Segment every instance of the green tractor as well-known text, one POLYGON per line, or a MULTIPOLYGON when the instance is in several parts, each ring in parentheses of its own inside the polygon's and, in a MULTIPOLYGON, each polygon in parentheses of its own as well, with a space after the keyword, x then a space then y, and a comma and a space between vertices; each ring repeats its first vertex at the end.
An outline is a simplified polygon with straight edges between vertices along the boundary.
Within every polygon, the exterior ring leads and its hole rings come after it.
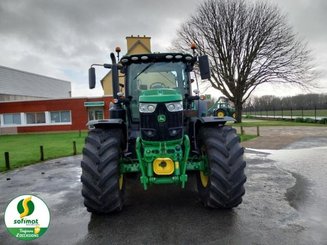
POLYGON ((228 98, 224 97, 219 97, 217 101, 208 109, 208 115, 216 116, 220 118, 222 118, 226 116, 236 118, 235 108, 233 104, 228 98))
MULTIPOLYGON (((114 102, 110 109, 110 119, 90 121, 87 125, 91 128, 85 141, 83 151, 81 183, 84 203, 88 211, 94 213, 109 213, 123 210, 126 177, 134 173, 145 190, 154 185, 167 184, 175 184, 184 188, 191 173, 196 174, 199 197, 205 207, 229 209, 239 205, 245 192, 244 185, 246 178, 244 171, 246 164, 243 158, 244 150, 240 145, 236 130, 224 124, 229 119, 203 115, 207 112, 201 108, 198 94, 192 95, 191 80, 190 74, 195 64, 199 66, 201 79, 208 79, 210 75, 208 58, 204 56, 198 56, 181 53, 160 53, 129 55, 123 56, 117 64, 115 55, 110 53, 112 64, 104 64, 100 66, 111 69, 114 102), (124 92, 120 88, 118 74, 119 70, 125 77, 124 92)), ((89 84, 91 89, 95 87, 95 72, 94 63, 89 70, 89 84)))

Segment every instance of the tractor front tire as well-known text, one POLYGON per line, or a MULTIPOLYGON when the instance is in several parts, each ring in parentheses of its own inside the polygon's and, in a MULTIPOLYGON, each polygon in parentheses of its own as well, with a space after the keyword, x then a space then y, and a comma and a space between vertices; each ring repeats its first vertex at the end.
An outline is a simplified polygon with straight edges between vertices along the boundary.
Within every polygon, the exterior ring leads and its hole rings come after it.
POLYGON ((245 193, 244 184, 246 181, 246 177, 244 171, 246 163, 243 159, 244 150, 240 145, 236 130, 227 126, 221 127, 203 127, 199 133, 199 141, 203 158, 207 167, 206 171, 200 171, 197 178, 198 191, 202 202, 205 207, 229 209, 238 206, 242 201, 242 197, 245 193))
POLYGON ((81 163, 82 171, 81 179, 82 185, 82 195, 84 198, 84 204, 89 212, 101 214, 121 211, 124 203, 124 192, 125 186, 123 177, 120 173, 119 166, 119 161, 121 153, 121 141, 122 133, 120 129, 111 130, 105 129, 94 129, 89 132, 87 137, 85 140, 85 145, 83 149, 83 158, 81 163))

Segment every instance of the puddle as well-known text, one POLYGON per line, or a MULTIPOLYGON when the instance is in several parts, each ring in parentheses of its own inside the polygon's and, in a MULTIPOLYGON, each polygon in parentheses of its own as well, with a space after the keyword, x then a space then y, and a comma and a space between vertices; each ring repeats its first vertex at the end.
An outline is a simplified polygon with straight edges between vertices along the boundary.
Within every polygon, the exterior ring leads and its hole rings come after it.
MULTIPOLYGON (((285 196, 285 200, 299 213, 300 217, 304 219, 307 226, 300 235, 305 240, 309 240, 313 244, 326 244, 327 216, 327 137, 307 137, 299 141, 288 145, 285 149, 277 150, 247 149, 248 154, 245 157, 249 159, 261 158, 263 160, 271 160, 277 168, 291 175, 294 179, 294 185, 286 190, 285 196)), ((257 174, 256 178, 261 178, 257 174)))
POLYGON ((308 180, 307 180, 302 176, 296 173, 291 173, 292 175, 296 180, 295 185, 288 189, 285 195, 287 200, 292 207, 298 210, 299 210, 301 206, 304 206, 306 201, 310 198, 310 193, 309 189, 310 184, 308 180))

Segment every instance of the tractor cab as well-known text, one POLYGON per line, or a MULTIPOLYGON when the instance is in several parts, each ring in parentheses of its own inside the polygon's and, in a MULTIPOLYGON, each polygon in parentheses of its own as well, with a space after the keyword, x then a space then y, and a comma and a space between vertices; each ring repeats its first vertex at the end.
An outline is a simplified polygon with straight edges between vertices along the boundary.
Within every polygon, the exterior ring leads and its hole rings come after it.
MULTIPOLYGON (((193 68, 195 61, 192 55, 182 54, 163 53, 163 54, 132 55, 122 57, 121 62, 122 66, 122 71, 125 75, 125 91, 126 97, 130 99, 130 115, 131 113, 130 123, 140 123, 140 113, 152 113, 152 110, 155 110, 157 105, 166 102, 172 101, 176 103, 186 96, 191 94, 191 90, 189 73, 193 68)), ((178 110, 183 110, 186 105, 181 106, 178 110)), ((172 103, 170 108, 175 105, 172 103)))

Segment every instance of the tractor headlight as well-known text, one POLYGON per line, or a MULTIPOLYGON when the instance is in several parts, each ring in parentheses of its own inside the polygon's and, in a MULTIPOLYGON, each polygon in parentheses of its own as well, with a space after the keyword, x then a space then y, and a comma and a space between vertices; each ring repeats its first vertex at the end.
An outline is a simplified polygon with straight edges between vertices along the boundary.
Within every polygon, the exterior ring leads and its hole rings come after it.
POLYGON ((182 111, 183 109, 183 105, 182 101, 178 101, 180 102, 175 102, 165 103, 166 107, 169 112, 175 112, 182 111))
POLYGON ((151 103, 139 103, 139 112, 142 113, 153 113, 155 110, 157 106, 157 104, 151 103))

